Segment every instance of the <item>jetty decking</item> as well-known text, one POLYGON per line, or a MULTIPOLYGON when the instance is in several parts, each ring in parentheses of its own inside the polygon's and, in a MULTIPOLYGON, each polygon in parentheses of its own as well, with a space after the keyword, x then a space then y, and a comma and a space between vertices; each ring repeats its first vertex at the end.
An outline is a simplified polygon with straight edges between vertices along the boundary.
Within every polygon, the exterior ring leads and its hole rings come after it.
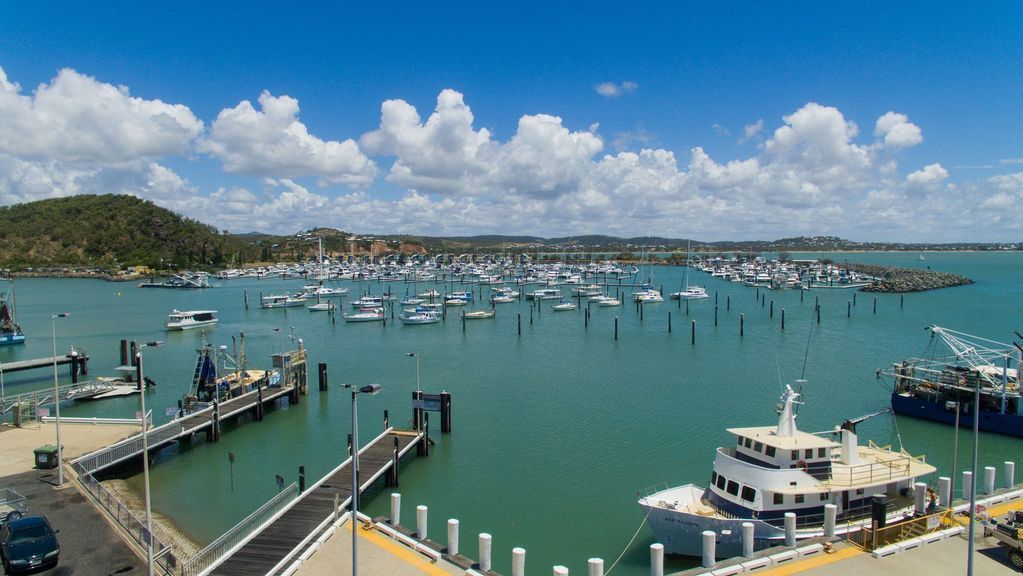
MULTIPOLYGON (((258 410, 261 405, 286 395, 294 396, 295 386, 282 386, 254 390, 223 402, 215 407, 211 406, 156 427, 149 429, 147 433, 148 451, 152 453, 177 440, 205 431, 213 435, 214 439, 219 435, 219 423, 225 419, 250 411, 258 410)), ((80 474, 88 473, 93 474, 106 468, 133 458, 139 457, 142 451, 142 434, 137 434, 127 439, 77 459, 72 464, 80 474)))
POLYGON ((52 367, 55 365, 65 365, 73 362, 77 362, 81 359, 87 360, 88 356, 83 353, 79 354, 72 354, 53 356, 41 358, 8 362, 2 363, 2 372, 9 373, 46 367, 52 367))
MULTIPOLYGON (((303 493, 286 509, 237 549, 223 558, 206 574, 226 576, 246 576, 256 574, 275 574, 287 568, 289 562, 324 529, 331 519, 350 504, 352 481, 352 458, 348 459, 303 493)), ((401 457, 420 442, 428 441, 422 432, 402 431, 389 428, 359 451, 360 495, 385 473, 397 474, 391 468, 398 465, 401 457)))

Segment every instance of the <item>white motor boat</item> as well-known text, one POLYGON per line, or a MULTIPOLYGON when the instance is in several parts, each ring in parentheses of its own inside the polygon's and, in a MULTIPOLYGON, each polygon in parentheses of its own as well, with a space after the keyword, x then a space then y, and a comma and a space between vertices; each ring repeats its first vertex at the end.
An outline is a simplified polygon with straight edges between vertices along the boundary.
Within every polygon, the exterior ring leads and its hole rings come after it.
POLYGON ((171 312, 165 325, 168 330, 185 330, 198 327, 216 324, 218 320, 215 315, 217 311, 213 310, 187 311, 179 311, 175 309, 171 312))
POLYGON ((305 299, 297 298, 287 295, 269 295, 261 297, 261 308, 279 308, 305 306, 306 302, 305 299))
POLYGON ((577 309, 577 305, 573 302, 565 300, 562 300, 561 302, 552 306, 553 311, 569 311, 577 309))
POLYGON ((382 308, 379 308, 350 314, 345 314, 343 315, 345 322, 362 322, 383 321, 385 317, 384 312, 382 308))
POLYGON ((796 514, 796 540, 823 536, 827 504, 837 508, 835 534, 845 534, 870 525, 873 495, 883 495, 887 523, 913 514, 914 506, 913 484, 921 477, 935 472, 935 467, 901 449, 897 451, 870 443, 865 446, 858 444, 855 428, 859 422, 889 410, 846 421, 833 431, 813 434, 797 430, 794 404, 798 394, 786 385, 777 426, 731 428, 726 431, 736 437, 735 443, 717 449, 709 486, 704 488, 691 484, 661 490, 640 499, 656 541, 662 543, 669 554, 701 556, 703 531, 715 532, 717 557, 730 557, 742 554, 742 524, 751 522, 754 527, 754 548, 759 549, 782 544, 785 537, 785 513, 796 514))
POLYGON ((698 286, 689 286, 683 290, 671 294, 671 298, 674 299, 689 300, 704 299, 709 298, 705 288, 698 286))

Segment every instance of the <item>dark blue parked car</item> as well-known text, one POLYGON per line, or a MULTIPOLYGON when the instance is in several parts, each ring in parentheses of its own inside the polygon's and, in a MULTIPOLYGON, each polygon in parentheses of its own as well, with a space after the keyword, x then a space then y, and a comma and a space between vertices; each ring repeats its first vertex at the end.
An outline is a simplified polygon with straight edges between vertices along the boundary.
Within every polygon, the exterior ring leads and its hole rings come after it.
POLYGON ((59 554, 59 545, 54 531, 45 516, 32 516, 13 520, 5 523, 0 528, 0 555, 6 574, 12 574, 25 571, 36 571, 57 566, 59 554))

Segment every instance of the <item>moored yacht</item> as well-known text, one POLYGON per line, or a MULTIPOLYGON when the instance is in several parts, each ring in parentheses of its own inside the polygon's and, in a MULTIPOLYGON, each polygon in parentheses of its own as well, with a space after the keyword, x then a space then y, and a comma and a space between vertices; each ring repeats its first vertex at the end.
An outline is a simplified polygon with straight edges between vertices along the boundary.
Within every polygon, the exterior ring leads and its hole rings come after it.
POLYGON ((671 555, 701 556, 702 531, 717 532, 717 553, 720 558, 741 555, 742 523, 749 522, 754 525, 755 548, 760 549, 784 543, 784 516, 788 511, 797 514, 796 539, 821 536, 826 503, 837 506, 836 533, 842 534, 858 530, 870 522, 871 499, 874 494, 886 494, 889 521, 913 513, 912 487, 916 480, 935 471, 923 458, 874 445, 858 446, 855 425, 867 417, 845 421, 840 430, 841 441, 797 430, 794 406, 797 395, 788 385, 782 397, 782 408, 777 426, 727 429, 737 438, 734 446, 718 448, 709 487, 704 488, 691 484, 665 489, 640 499, 639 504, 647 511, 647 520, 656 538, 671 555))
POLYGON ((213 310, 187 311, 179 311, 175 309, 171 312, 165 325, 168 330, 185 330, 198 327, 216 324, 218 320, 215 315, 217 311, 213 310))

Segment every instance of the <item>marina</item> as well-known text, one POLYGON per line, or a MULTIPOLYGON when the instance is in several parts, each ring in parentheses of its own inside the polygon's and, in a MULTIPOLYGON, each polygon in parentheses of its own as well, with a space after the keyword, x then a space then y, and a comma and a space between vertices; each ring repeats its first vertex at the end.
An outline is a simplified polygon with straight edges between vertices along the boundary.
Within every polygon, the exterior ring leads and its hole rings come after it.
MULTIPOLYGON (((790 382, 806 370, 806 404, 800 412, 800 430, 829 430, 837 422, 888 407, 891 391, 874 382, 875 368, 919 354, 921 329, 935 323, 993 337, 1011 339, 1011 318, 1022 317, 1012 295, 1019 254, 929 254, 926 263, 985 281, 955 289, 907 295, 869 294, 841 291, 759 291, 704 274, 697 282, 706 288, 708 299, 635 305, 630 295, 640 288, 629 277, 602 285, 603 293, 628 305, 608 308, 564 288, 564 297, 580 307, 552 315, 550 302, 528 300, 529 284, 488 323, 445 322, 420 331, 391 321, 374 327, 330 321, 329 316, 244 307, 242 291, 293 293, 306 283, 301 279, 234 279, 211 291, 117 291, 111 284, 89 280, 19 280, 19 320, 29 333, 49 334, 51 309, 67 309, 73 316, 57 324, 57 348, 84 345, 102 366, 117 366, 116 338, 166 339, 164 348, 147 352, 146 371, 162 383, 145 393, 159 425, 181 397, 195 357, 199 331, 164 331, 162 314, 171 309, 219 309, 216 341, 230 345, 230 335, 244 330, 250 357, 264 357, 304 341, 311 363, 329 363, 333 382, 384 384, 372 407, 408 415, 409 393, 416 388, 416 363, 404 356, 416 351, 424 387, 442 387, 459 395, 458 443, 439 437, 428 466, 410 462, 402 476, 402 495, 459 519, 466 534, 493 533, 495 570, 510 574, 510 549, 519 545, 529 550, 531 567, 561 564, 581 573, 589 557, 617 558, 644 520, 634 493, 657 483, 706 483, 712 471, 709 455, 729 438, 720 428, 762 422, 778 398, 781 377, 790 382), (986 308, 993 302, 1009 302, 1010 311, 992 316, 986 308), (551 524, 549 502, 569 512, 551 524), (76 307, 70 296, 72 290, 93 304, 76 307)), ((212 542, 276 494, 275 473, 292 482, 299 465, 313 478, 323 478, 346 455, 347 405, 331 393, 312 389, 304 402, 275 409, 273 426, 225 421, 225 433, 219 443, 198 443, 186 448, 170 444, 153 457, 153 506, 202 543, 212 542), (197 489, 209 496, 200 511, 188 503, 197 489), (229 486, 227 452, 235 453, 235 486, 229 486)), ((880 444, 904 443, 947 476, 952 463, 953 427, 914 419, 878 417, 860 425, 859 434, 880 444)), ((63 405, 62 417, 124 417, 137 411, 138 397, 63 405)), ((490 309, 491 284, 463 286, 447 277, 445 282, 420 283, 414 291, 437 290, 435 298, 472 289, 475 305, 455 309, 490 309)), ((617 574, 648 574, 651 533, 644 527, 615 570, 617 574)), ((1014 460, 1017 439, 982 433, 981 462, 1014 460)), ((336 280, 355 297, 405 293, 403 282, 336 280)), ((653 287, 682 285, 682 269, 653 265, 653 287)), ((30 340, 17 359, 47 355, 51 343, 45 338, 30 340)), ((11 375, 5 383, 9 392, 47 386, 47 382, 11 375)), ((376 497, 364 503, 370 516, 386 515, 388 499, 376 497)), ((856 254, 855 258, 902 264, 897 254, 856 254)), ((669 571, 691 567, 693 559, 667 558, 669 571)), ((959 469, 968 451, 968 433, 960 433, 959 469)), ((444 518, 433 515, 430 532, 442 535, 444 518)), ((380 426, 371 421, 361 432, 376 437, 380 426)))

